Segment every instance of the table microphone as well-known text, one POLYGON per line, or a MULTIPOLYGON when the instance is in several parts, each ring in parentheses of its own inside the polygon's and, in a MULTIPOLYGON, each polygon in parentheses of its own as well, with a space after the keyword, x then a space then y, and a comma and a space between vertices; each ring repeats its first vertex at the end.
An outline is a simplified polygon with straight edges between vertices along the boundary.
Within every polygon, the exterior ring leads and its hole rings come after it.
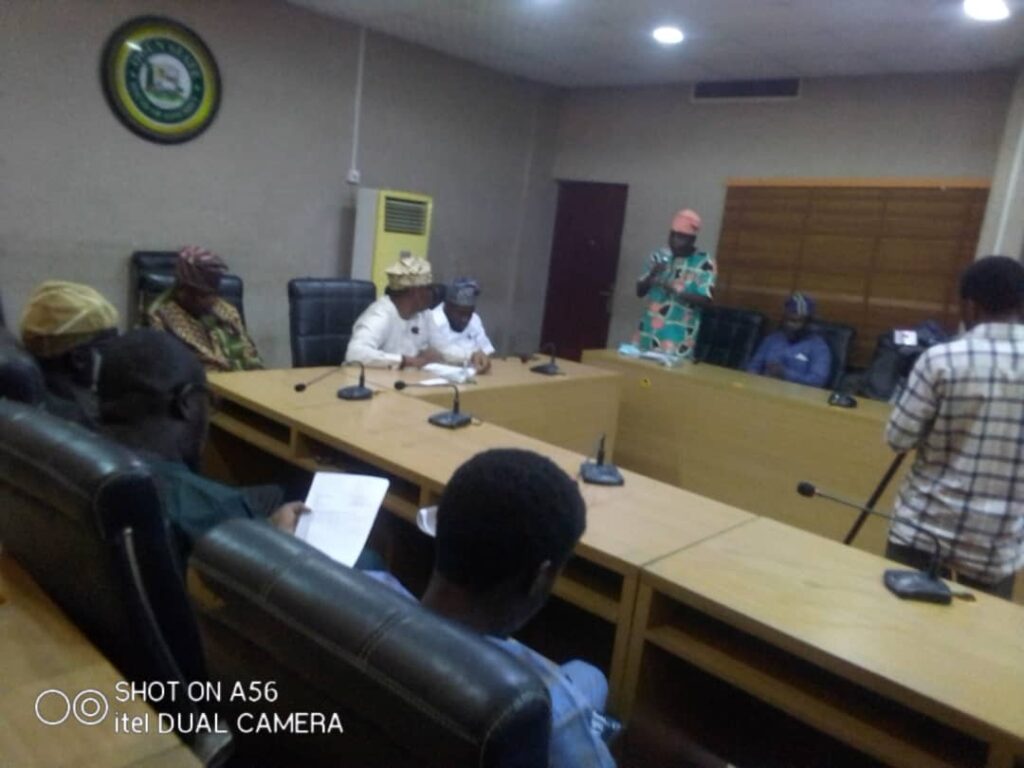
POLYGON ((557 364, 556 359, 556 348, 553 342, 549 342, 541 346, 540 352, 550 352, 550 362, 531 367, 531 371, 539 374, 551 376, 560 375, 563 373, 557 364))
MULTIPOLYGON (((472 422, 472 415, 460 413, 460 395, 458 387, 453 383, 446 381, 446 385, 452 387, 454 391, 452 409, 435 414, 428 418, 428 422, 436 426, 451 429, 455 429, 467 426, 472 422)), ((396 390, 401 391, 408 387, 436 388, 435 385, 400 381, 396 381, 394 385, 396 390)))
POLYGON ((615 486, 624 485, 624 480, 618 468, 613 464, 604 464, 606 435, 602 433, 599 440, 594 461, 586 460, 580 465, 580 475, 584 482, 592 484, 615 486))
POLYGON ((366 400, 372 398, 373 392, 365 386, 365 367, 360 361, 350 361, 341 364, 321 374, 308 382, 301 382, 294 385, 294 390, 301 393, 316 383, 346 367, 357 365, 361 368, 358 384, 340 388, 337 392, 337 398, 347 400, 366 400))
POLYGON ((920 525, 894 517, 818 490, 811 482, 801 481, 797 486, 797 493, 808 498, 819 496, 858 510, 863 514, 872 514, 910 527, 926 535, 934 546, 934 552, 930 560, 927 572, 911 570, 888 569, 884 572, 883 581, 886 587, 900 598, 948 605, 953 597, 949 588, 938 576, 941 551, 941 543, 937 536, 920 525))

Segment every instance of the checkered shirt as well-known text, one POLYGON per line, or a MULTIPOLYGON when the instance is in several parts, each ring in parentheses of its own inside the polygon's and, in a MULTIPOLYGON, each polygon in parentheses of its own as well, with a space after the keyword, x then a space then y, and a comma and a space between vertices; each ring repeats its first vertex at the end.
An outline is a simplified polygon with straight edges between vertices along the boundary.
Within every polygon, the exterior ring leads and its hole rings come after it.
POLYGON ((917 448, 917 457, 898 496, 890 540, 925 552, 934 548, 927 536, 897 521, 913 521, 936 535, 942 543, 942 563, 965 575, 986 583, 1000 581, 1024 564, 1024 324, 981 324, 953 342, 932 347, 919 358, 893 411, 885 433, 890 447, 901 452, 917 448))

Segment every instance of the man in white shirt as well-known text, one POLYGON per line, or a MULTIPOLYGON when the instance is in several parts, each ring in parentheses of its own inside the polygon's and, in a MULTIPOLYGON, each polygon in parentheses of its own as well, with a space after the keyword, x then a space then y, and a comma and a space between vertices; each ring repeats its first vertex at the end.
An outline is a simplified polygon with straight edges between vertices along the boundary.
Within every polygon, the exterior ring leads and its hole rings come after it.
POLYGON ((428 363, 441 361, 441 354, 431 347, 432 319, 428 311, 433 297, 431 264, 424 259, 403 252, 398 262, 387 269, 388 285, 385 295, 369 306, 356 321, 346 354, 346 362, 360 362, 367 366, 391 368, 422 367, 428 363))
POLYGON ((471 278, 459 278, 447 287, 444 302, 431 311, 433 322, 431 343, 441 354, 446 362, 453 364, 469 364, 480 373, 486 373, 491 367, 490 356, 494 354, 495 348, 487 336, 479 316, 475 311, 476 302, 481 290, 477 281, 471 278))

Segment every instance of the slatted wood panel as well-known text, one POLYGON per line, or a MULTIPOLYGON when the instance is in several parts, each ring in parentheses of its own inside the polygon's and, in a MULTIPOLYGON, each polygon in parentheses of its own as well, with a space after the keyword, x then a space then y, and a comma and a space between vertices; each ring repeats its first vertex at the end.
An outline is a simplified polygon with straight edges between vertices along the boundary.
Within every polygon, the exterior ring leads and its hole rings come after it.
POLYGON ((720 273, 715 299, 722 304, 758 310, 773 318, 780 316, 783 298, 793 290, 806 291, 817 300, 820 319, 854 325, 858 334, 849 364, 867 365, 879 334, 893 327, 908 327, 928 319, 935 319, 952 331, 958 323, 957 286, 960 272, 973 259, 989 188, 977 183, 960 186, 870 186, 868 181, 845 187, 831 183, 819 186, 729 184, 717 256, 720 273))

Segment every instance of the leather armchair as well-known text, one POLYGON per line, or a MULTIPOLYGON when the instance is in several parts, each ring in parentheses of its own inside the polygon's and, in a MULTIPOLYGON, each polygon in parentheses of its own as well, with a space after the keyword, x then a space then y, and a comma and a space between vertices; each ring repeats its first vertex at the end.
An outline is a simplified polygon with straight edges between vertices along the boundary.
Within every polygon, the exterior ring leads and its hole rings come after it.
POLYGON ((856 329, 848 325, 814 319, 808 323, 807 329, 809 333, 818 334, 823 338, 829 347, 832 357, 829 379, 824 386, 831 390, 837 389, 846 369, 849 352, 856 335, 856 329))
MULTIPOLYGON (((134 286, 135 294, 133 305, 134 316, 129 326, 146 325, 146 310, 155 299, 174 285, 177 251, 137 251, 132 254, 130 265, 130 284, 134 286)), ((244 284, 239 276, 232 274, 224 274, 221 279, 218 294, 236 307, 244 323, 245 318, 243 304, 244 284)))
POLYGON ((335 278, 295 278, 288 282, 290 336, 293 367, 338 365, 343 362, 356 318, 376 299, 376 288, 370 281, 335 278))
POLYGON ((46 387, 43 375, 35 360, 29 353, 17 346, 13 338, 7 335, 5 331, 0 331, 0 398, 7 399, 32 405, 41 405, 46 397, 46 387))
MULTIPOLYGON (((129 451, 77 425, 18 403, 0 401, 0 538, 4 551, 18 561, 40 586, 128 679, 139 681, 179 681, 183 689, 188 681, 205 679, 205 669, 197 627, 186 596, 181 568, 176 560, 153 480, 146 466, 129 451)), ((196 738, 183 735, 201 757, 215 763, 224 754, 225 738, 196 738)), ((192 704, 166 701, 157 705, 172 713, 192 712, 192 704)))
POLYGON ((273 703, 233 703, 229 721, 238 716, 237 708, 247 712, 309 712, 338 713, 345 733, 259 736, 239 734, 238 753, 247 765, 358 766, 362 768, 451 768, 456 765, 489 768, 534 768, 547 765, 551 713, 547 691, 537 676, 517 660, 484 639, 422 608, 417 602, 358 571, 340 565, 302 541, 253 520, 233 520, 216 527, 197 542, 189 566, 189 592, 197 611, 211 676, 227 690, 234 682, 275 681, 278 698, 273 703))
POLYGON ((729 368, 743 369, 751 358, 761 337, 765 323, 765 316, 755 311, 713 305, 703 309, 695 353, 695 360, 729 368))

